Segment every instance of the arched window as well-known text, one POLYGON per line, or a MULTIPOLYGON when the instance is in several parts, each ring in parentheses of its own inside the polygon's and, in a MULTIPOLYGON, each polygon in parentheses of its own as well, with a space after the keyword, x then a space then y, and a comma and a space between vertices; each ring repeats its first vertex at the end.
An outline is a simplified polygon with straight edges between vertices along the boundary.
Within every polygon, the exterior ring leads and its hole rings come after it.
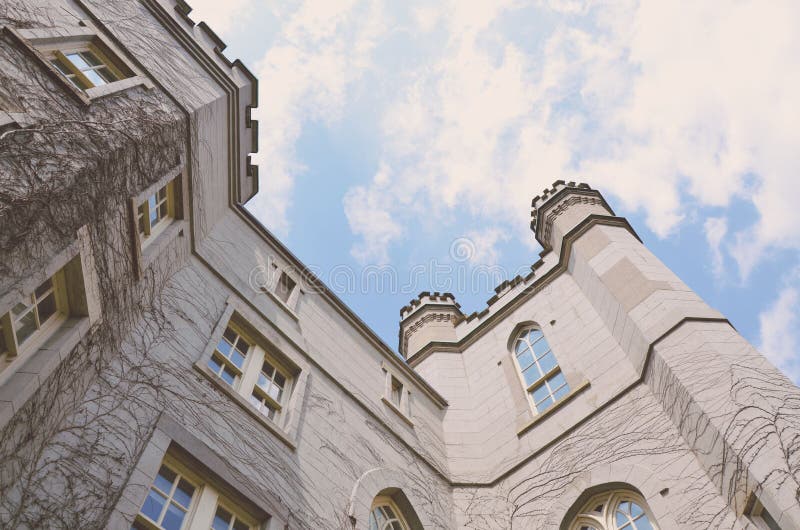
POLYGON ((409 526, 404 520, 398 507, 389 497, 378 497, 374 500, 369 519, 369 530, 409 530, 409 526))
POLYGON ((533 327, 525 330, 519 334, 514 343, 514 355, 526 390, 537 412, 543 412, 560 399, 567 395, 570 390, 566 380, 546 339, 540 329, 533 327))
POLYGON ((618 490, 594 496, 582 509, 575 518, 569 528, 571 530, 659 530, 644 500, 637 494, 628 490, 618 490))

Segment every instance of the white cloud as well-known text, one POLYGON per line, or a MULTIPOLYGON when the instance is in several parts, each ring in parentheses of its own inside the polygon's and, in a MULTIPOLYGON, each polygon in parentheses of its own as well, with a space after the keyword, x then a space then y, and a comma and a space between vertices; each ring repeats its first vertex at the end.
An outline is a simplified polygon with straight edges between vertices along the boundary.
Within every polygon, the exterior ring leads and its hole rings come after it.
POLYGON ((402 228, 391 218, 388 212, 390 208, 391 197, 384 191, 391 182, 388 168, 382 167, 380 171, 374 176, 372 184, 369 188, 358 186, 348 191, 343 200, 343 205, 351 230, 356 234, 362 237, 362 241, 351 248, 351 255, 362 264, 385 264, 389 262, 388 253, 389 244, 403 236, 402 228))
POLYGON ((715 277, 719 279, 722 278, 725 272, 724 265, 724 255, 721 246, 723 240, 727 232, 727 218, 723 217, 709 217, 704 224, 704 228, 706 239, 711 251, 712 261, 712 271, 715 277))
POLYGON ((498 264, 501 253, 497 248, 498 244, 509 240, 510 236, 505 230, 498 228, 487 228, 482 230, 468 232, 466 236, 468 240, 472 243, 472 252, 468 257, 470 262, 474 265, 486 265, 490 266, 498 264))
POLYGON ((800 327, 800 289, 795 285, 791 285, 784 288, 780 293, 778 298, 770 308, 760 314, 761 351, 780 369, 795 382, 800 382, 800 335, 798 331, 800 327))
POLYGON ((370 65, 370 55, 377 37, 384 29, 379 1, 359 3, 355 0, 305 0, 294 10, 284 12, 276 8, 275 15, 283 19, 281 32, 254 69, 259 79, 259 108, 255 114, 260 122, 259 152, 255 159, 260 168, 260 193, 248 203, 248 208, 268 227, 285 237, 290 229, 287 212, 291 205, 295 177, 304 170, 304 166, 297 158, 295 147, 305 125, 312 121, 330 123, 339 119, 347 99, 347 90, 370 65))

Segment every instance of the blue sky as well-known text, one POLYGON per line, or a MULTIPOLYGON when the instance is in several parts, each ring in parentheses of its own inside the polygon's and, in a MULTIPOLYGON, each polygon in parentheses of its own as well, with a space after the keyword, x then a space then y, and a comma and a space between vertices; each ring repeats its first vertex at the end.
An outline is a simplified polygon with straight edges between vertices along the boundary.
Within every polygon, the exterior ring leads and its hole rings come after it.
POLYGON ((528 227, 531 198, 556 179, 585 181, 603 192, 618 214, 628 217, 648 247, 794 380, 800 382, 800 191, 800 34, 796 29, 800 6, 796 1, 662 2, 560 0, 400 2, 373 0, 315 0, 268 2, 261 0, 193 0, 193 19, 206 21, 228 44, 227 56, 241 58, 260 79, 260 192, 247 207, 324 279, 390 346, 397 347, 398 310, 421 290, 452 290, 466 312, 482 309, 494 285, 459 285, 458 278, 490 265, 512 277, 537 260, 539 249, 528 227), (347 287, 344 272, 390 264, 399 285, 347 287), (420 274, 420 266, 441 274, 420 274))

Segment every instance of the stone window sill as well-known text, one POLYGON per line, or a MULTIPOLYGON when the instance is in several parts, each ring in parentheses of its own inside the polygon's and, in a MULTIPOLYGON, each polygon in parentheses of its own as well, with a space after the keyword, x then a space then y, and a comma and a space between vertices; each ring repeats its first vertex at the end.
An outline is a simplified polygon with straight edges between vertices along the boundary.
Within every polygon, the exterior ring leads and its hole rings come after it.
POLYGON ((380 398, 388 407, 391 410, 396 414, 407 424, 411 427, 415 427, 413 421, 392 402, 385 397, 380 398))
POLYGON ((585 381, 573 389, 567 395, 543 412, 535 415, 531 420, 526 423, 518 430, 517 435, 519 437, 523 435, 539 423, 547 418, 571 401, 575 397, 590 387, 589 381, 585 381))
POLYGON ((65 320, 51 336, 17 368, 10 373, 4 373, 0 385, 0 428, 5 425, 15 413, 19 411, 22 407, 52 373, 69 355, 72 350, 89 330, 90 322, 88 317, 73 317, 65 320))
POLYGON ((164 228, 161 232, 145 241, 142 247, 141 270, 144 271, 150 266, 157 256, 161 254, 178 236, 182 236, 186 225, 186 220, 172 219, 169 225, 164 228))
POLYGON ((221 391, 279 439, 293 451, 296 450, 296 442, 292 436, 274 422, 265 416, 254 407, 241 395, 204 365, 198 362, 193 365, 195 369, 210 381, 215 387, 221 391))

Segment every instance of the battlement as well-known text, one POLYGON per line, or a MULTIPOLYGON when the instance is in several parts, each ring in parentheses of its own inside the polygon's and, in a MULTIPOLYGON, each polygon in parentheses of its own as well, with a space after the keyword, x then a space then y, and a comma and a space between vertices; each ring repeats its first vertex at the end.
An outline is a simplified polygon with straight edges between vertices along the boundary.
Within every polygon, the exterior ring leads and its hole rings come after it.
POLYGON ((593 189, 585 183, 566 182, 562 180, 556 180, 550 188, 543 190, 542 194, 533 198, 531 204, 531 229, 534 233, 537 240, 546 251, 551 250, 560 251, 561 241, 566 233, 590 215, 615 215, 599 191, 593 189))
POLYGON ((422 292, 400 311, 401 320, 399 338, 399 352, 407 358, 412 356, 430 342, 456 342, 455 326, 465 318, 453 294, 449 293, 429 292, 422 292))

